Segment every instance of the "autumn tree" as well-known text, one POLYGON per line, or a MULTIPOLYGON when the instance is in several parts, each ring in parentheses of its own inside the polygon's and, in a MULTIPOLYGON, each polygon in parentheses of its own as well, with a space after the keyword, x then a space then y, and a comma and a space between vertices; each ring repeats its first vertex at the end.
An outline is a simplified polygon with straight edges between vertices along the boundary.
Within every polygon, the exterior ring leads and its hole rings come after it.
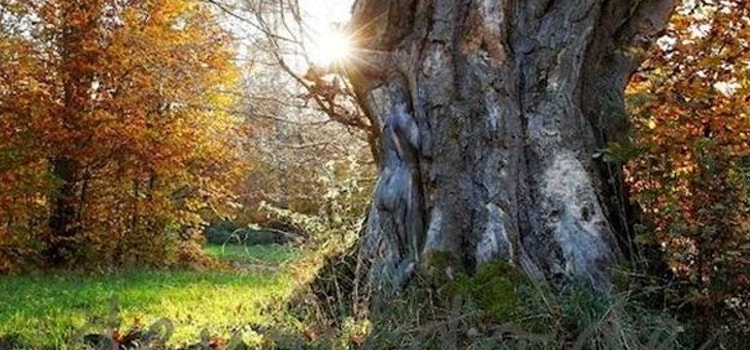
POLYGON ((629 86, 629 100, 636 127, 636 147, 640 154, 628 167, 628 179, 635 199, 643 210, 645 221, 653 226, 654 235, 643 232, 638 241, 657 245, 663 249, 667 263, 680 282, 673 286, 681 297, 673 302, 693 309, 688 316, 697 325, 699 342, 705 341, 722 324, 732 324, 730 330, 747 332, 750 328, 750 315, 748 311, 750 280, 750 171, 749 118, 747 104, 749 93, 747 64, 750 60, 748 49, 750 42, 750 4, 744 1, 687 1, 679 7, 659 42, 629 86))
MULTIPOLYGON (((29 227, 30 234, 41 239, 46 259, 53 264, 82 261, 123 264, 134 263, 167 263, 174 260, 181 230, 200 223, 202 210, 222 211, 231 200, 230 188, 239 175, 240 121, 228 113, 234 100, 225 92, 233 88, 237 76, 231 61, 234 55, 229 35, 219 27, 212 13, 202 4, 192 1, 152 0, 117 1, 113 0, 73 1, 10 2, 2 8, 15 14, 5 18, 26 23, 5 44, 3 72, 16 72, 3 75, 3 119, 13 134, 2 142, 4 148, 39 150, 7 173, 35 171, 43 177, 21 195, 4 192, 3 202, 14 202, 25 196, 34 198, 36 205, 49 208, 46 229, 29 227)), ((13 207, 11 217, 33 209, 27 205, 13 207)), ((19 229, 6 224, 12 232, 19 229)))
POLYGON ((39 43, 28 38, 25 25, 31 23, 33 15, 28 7, 16 2, 2 1, 0 5, 0 84, 0 259, 0 272, 9 270, 14 259, 18 257, 19 250, 13 247, 26 246, 32 233, 41 230, 47 217, 42 213, 48 209, 40 193, 50 190, 51 186, 47 173, 46 148, 40 137, 39 129, 50 126, 46 114, 53 101, 45 92, 49 87, 44 66, 36 57, 39 43), (33 105, 30 101, 38 101, 39 105, 33 105))

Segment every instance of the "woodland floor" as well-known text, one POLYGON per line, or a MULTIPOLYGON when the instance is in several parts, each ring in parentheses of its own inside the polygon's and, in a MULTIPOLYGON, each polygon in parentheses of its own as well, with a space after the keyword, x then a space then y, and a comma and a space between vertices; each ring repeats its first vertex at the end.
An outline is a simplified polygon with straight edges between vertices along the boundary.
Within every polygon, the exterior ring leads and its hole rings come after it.
POLYGON ((101 333, 114 329, 125 331, 135 326, 147 327, 164 317, 174 324, 174 333, 170 338, 170 343, 177 346, 201 339, 202 335, 229 337, 235 329, 241 331, 246 341, 253 342, 252 327, 269 321, 268 316, 261 313, 262 308, 289 293, 293 283, 289 271, 289 264, 302 256, 300 252, 285 246, 214 246, 205 247, 207 254, 229 263, 229 268, 219 270, 201 271, 183 269, 167 270, 132 270, 97 276, 78 274, 44 273, 0 278, 0 338, 12 335, 21 337, 35 348, 68 348, 67 344, 78 336, 89 333, 101 333))

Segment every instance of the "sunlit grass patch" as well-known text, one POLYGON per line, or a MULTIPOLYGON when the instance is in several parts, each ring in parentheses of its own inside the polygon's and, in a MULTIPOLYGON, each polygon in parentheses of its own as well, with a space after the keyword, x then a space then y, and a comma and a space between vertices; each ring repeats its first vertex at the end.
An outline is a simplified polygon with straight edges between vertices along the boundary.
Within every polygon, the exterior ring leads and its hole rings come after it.
POLYGON ((302 253, 298 250, 278 245, 257 245, 247 246, 227 244, 225 245, 208 245, 205 250, 209 256, 226 261, 250 264, 258 264, 279 266, 283 263, 299 259, 302 253))
MULTIPOLYGON (((251 338, 250 324, 264 324, 268 318, 260 313, 261 308, 289 294, 293 282, 284 269, 268 269, 224 269, 217 271, 163 270, 142 270, 126 271, 100 276, 77 274, 48 273, 10 277, 0 277, 0 336, 17 333, 37 348, 50 345, 65 348, 65 343, 77 334, 106 331, 108 326, 118 327, 123 332, 136 325, 147 326, 164 317, 174 323, 175 331, 169 342, 176 345, 199 341, 203 331, 227 337, 235 330, 242 330, 251 338)), ((208 247, 208 255, 245 264, 261 264, 276 267, 298 255, 291 248, 280 246, 252 247, 228 247, 208 247)))

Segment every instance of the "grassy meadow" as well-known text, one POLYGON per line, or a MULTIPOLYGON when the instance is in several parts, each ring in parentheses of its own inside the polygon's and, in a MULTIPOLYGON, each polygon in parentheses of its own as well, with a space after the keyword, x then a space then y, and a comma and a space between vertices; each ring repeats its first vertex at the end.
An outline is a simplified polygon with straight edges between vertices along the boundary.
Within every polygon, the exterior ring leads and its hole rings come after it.
POLYGON ((290 293, 292 282, 287 266, 302 254, 286 246, 206 246, 207 254, 227 262, 225 269, 200 271, 183 269, 167 270, 132 270, 100 275, 45 273, 9 277, 0 275, 0 337, 20 337, 34 348, 70 348, 69 342, 77 336, 94 332, 102 333, 114 329, 125 331, 135 326, 146 327, 163 318, 170 320, 175 327, 169 344, 178 345, 197 342, 203 334, 228 337, 235 331, 241 331, 250 343, 255 336, 249 325, 266 323, 268 315, 261 315, 261 308, 290 293))

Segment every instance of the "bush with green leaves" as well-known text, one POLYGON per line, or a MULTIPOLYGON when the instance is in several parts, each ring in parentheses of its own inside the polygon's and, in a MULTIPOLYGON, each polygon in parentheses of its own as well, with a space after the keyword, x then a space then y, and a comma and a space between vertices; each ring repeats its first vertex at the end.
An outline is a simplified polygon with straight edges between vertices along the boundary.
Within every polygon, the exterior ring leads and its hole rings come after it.
POLYGON ((369 199, 374 183, 374 176, 370 167, 363 163, 354 155, 345 160, 339 161, 330 161, 324 164, 322 174, 317 181, 327 190, 320 200, 321 202, 317 213, 311 214, 300 213, 287 209, 276 207, 268 203, 263 203, 261 207, 269 212, 269 216, 275 221, 286 222, 305 231, 308 235, 309 246, 316 249, 327 246, 332 243, 337 245, 342 242, 350 242, 352 237, 359 232, 366 209, 369 203, 369 199))

